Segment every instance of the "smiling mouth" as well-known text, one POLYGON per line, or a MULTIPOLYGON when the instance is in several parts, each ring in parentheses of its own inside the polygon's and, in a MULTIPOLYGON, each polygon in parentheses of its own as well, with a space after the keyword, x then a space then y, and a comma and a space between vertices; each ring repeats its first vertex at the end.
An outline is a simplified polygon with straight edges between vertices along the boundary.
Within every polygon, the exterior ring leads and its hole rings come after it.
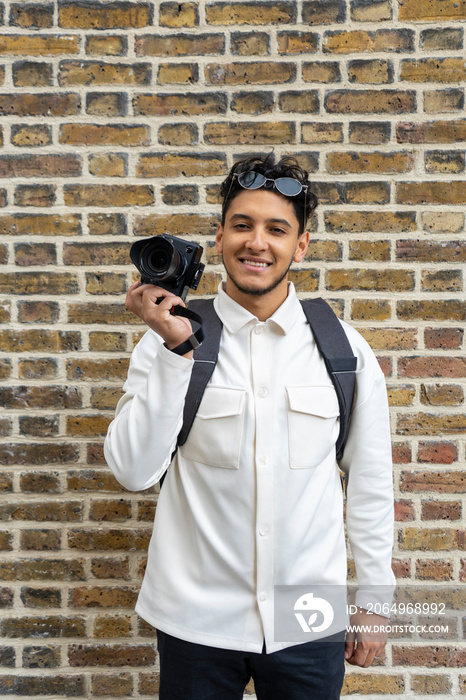
POLYGON ((242 258, 241 261, 243 264, 261 269, 267 268, 271 263, 262 261, 253 260, 245 258, 242 258))

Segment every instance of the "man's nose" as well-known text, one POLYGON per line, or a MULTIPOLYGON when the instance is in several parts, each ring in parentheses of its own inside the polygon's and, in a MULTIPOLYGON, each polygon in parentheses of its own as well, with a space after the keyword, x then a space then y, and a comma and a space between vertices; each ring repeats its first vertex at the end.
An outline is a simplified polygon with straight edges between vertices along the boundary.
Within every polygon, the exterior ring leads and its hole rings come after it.
POLYGON ((267 245, 265 231, 260 227, 255 227, 250 233, 247 243, 251 250, 261 250, 265 249, 267 245))

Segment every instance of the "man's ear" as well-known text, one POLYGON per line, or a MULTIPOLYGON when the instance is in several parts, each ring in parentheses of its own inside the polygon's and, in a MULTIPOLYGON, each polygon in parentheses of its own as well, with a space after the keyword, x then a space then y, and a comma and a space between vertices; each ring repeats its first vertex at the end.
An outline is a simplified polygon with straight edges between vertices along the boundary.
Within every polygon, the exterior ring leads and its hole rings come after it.
POLYGON ((294 258, 293 258, 295 262, 301 262, 303 259, 307 251, 310 239, 310 235, 308 229, 302 233, 298 240, 298 244, 295 253, 294 258))
POLYGON ((216 248, 218 253, 221 254, 223 249, 223 227, 221 223, 219 223, 217 227, 216 242, 216 248))

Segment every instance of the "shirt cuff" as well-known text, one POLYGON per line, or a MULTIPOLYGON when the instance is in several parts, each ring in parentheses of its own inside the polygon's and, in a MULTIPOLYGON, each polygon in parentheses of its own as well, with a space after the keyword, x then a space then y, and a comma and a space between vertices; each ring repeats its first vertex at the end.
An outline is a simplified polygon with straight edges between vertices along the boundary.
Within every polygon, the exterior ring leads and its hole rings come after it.
POLYGON ((194 360, 185 357, 172 352, 162 344, 159 349, 157 354, 164 363, 167 363, 176 368, 185 370, 194 363, 194 360))

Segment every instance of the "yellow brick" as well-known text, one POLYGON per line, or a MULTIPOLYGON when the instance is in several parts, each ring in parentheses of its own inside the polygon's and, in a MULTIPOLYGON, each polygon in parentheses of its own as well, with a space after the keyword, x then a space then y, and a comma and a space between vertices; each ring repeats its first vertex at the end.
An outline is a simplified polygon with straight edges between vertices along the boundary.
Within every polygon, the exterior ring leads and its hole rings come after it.
POLYGON ((437 551, 454 549, 457 545, 456 533, 455 529, 437 528, 422 529, 413 527, 408 527, 400 530, 398 541, 401 550, 406 550, 437 551))
POLYGON ((265 2, 257 1, 252 4, 248 2, 219 3, 217 2, 207 4, 206 9, 206 19, 209 24, 218 25, 262 25, 266 24, 277 25, 290 22, 295 18, 293 4, 286 2, 265 2))
POLYGON ((352 695, 356 694, 361 695, 381 694, 394 695, 403 694, 405 686, 403 675, 390 674, 362 673, 347 673, 343 684, 342 695, 352 695))
POLYGON ((86 39, 86 54, 93 56, 105 55, 110 56, 118 56, 126 54, 126 43, 124 37, 115 35, 113 36, 91 36, 86 39))
POLYGON ((120 177, 124 177, 126 174, 126 168, 127 163, 125 155, 113 154, 102 154, 102 155, 89 156, 89 172, 93 175, 99 176, 120 177))
POLYGON ((141 146, 150 144, 150 132, 148 126, 134 125, 107 125, 85 124, 73 123, 75 124, 64 124, 60 130, 60 143, 71 145, 114 145, 123 147, 128 146, 141 146))
POLYGON ((161 2, 159 9, 159 22, 161 26, 173 28, 188 27, 193 27, 197 25, 199 20, 198 13, 198 5, 194 2, 161 2))
POLYGON ((192 84, 198 82, 198 65, 195 63, 160 63, 158 70, 158 83, 162 85, 165 84, 192 84))
POLYGON ((402 21, 416 21, 421 22, 437 20, 441 21, 456 20, 464 19, 466 15, 466 5, 465 0, 404 0, 399 6, 399 19, 402 21))
POLYGON ((139 1, 135 2, 112 2, 108 3, 96 2, 87 3, 84 7, 80 2, 63 4, 59 8, 59 23, 61 27, 77 29, 117 29, 141 28, 145 27, 151 22, 152 5, 146 2, 139 1))
POLYGON ((28 36, 0 35, 0 54, 22 56, 26 55, 43 56, 56 56, 62 54, 67 55, 79 53, 79 38, 73 35, 49 36, 39 36, 41 35, 28 36))

